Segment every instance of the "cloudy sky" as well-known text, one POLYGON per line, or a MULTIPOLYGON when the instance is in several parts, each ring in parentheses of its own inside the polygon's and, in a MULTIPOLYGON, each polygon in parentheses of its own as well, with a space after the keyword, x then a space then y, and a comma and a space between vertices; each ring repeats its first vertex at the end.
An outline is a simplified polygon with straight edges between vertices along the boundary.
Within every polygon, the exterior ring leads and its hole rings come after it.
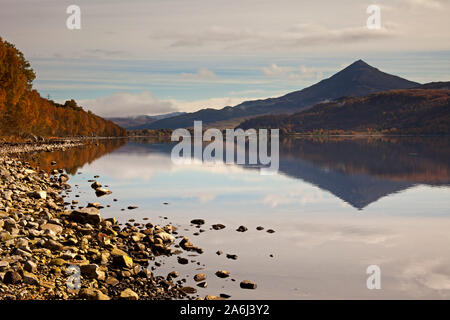
POLYGON ((28 57, 37 73, 35 85, 42 95, 58 101, 75 98, 87 108, 103 116, 117 116, 166 113, 176 111, 193 111, 204 107, 219 108, 250 99, 272 97, 303 88, 331 75, 356 60, 361 59, 382 70, 420 82, 450 80, 450 0, 321 0, 313 1, 291 0, 124 0, 0 0, 0 36, 16 45, 28 57), (77 4, 81 10, 81 30, 70 30, 66 28, 67 6, 77 4), (381 29, 373 30, 367 29, 367 6, 375 4, 381 8, 381 29))

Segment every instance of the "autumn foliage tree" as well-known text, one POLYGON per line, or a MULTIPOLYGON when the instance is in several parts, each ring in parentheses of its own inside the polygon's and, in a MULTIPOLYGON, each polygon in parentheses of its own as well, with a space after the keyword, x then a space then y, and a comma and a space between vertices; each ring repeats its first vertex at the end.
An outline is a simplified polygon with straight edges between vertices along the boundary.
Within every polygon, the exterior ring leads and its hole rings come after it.
POLYGON ((73 100, 69 100, 62 104, 42 98, 38 92, 32 88, 32 83, 35 78, 35 74, 30 64, 16 47, 0 38, 0 135, 7 136, 23 136, 29 134, 45 136, 126 136, 126 130, 113 123, 98 116, 89 111, 86 111, 73 100))

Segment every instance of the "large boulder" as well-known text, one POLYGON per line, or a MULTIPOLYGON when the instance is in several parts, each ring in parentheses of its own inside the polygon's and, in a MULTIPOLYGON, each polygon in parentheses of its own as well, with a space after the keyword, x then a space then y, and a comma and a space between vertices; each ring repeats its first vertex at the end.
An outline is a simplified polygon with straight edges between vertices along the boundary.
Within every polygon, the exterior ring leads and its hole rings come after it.
POLYGON ((110 253, 113 259, 113 263, 115 267, 121 268, 125 268, 129 269, 133 268, 134 264, 133 259, 130 257, 123 251, 117 248, 114 248, 110 253))
POLYGON ((36 199, 46 199, 47 197, 47 192, 45 191, 34 191, 29 193, 29 197, 36 199))
POLYGON ((247 280, 243 280, 240 284, 240 287, 244 289, 255 289, 257 288, 257 284, 251 281, 247 280))
POLYGON ((134 262, 133 264, 133 259, 127 255, 122 255, 118 256, 113 256, 113 264, 117 267, 121 268, 125 268, 129 269, 133 268, 134 262))
POLYGON ((138 300, 139 298, 138 294, 136 293, 132 290, 128 288, 124 290, 120 293, 120 299, 127 300, 138 300))
POLYGON ((89 207, 91 208, 84 208, 79 210, 75 210, 69 215, 69 219, 76 222, 85 224, 86 223, 93 224, 91 225, 96 225, 100 224, 101 220, 102 220, 100 216, 99 211, 97 208, 89 207))
POLYGON ((110 194, 113 192, 107 189, 101 188, 97 188, 95 191, 95 192, 97 196, 98 197, 110 194))
POLYGON ((166 232, 162 231, 154 235, 155 238, 158 238, 162 240, 164 242, 162 243, 171 244, 175 242, 175 238, 173 236, 166 232))
POLYGON ((41 226, 41 229, 45 231, 45 230, 49 230, 55 233, 55 234, 59 234, 62 233, 63 229, 62 226, 56 224, 50 223, 46 223, 41 226))
POLYGON ((17 284, 21 282, 22 281, 22 277, 18 272, 14 271, 9 271, 7 272, 6 272, 3 278, 3 283, 8 284, 17 284))
POLYGON ((90 300, 110 300, 110 298, 99 290, 98 289, 90 288, 84 288, 80 290, 79 295, 80 298, 90 300))
POLYGON ((39 278, 35 275, 32 273, 25 271, 23 273, 23 282, 27 284, 32 285, 38 286, 39 284, 39 278))
POLYGON ((216 276, 220 278, 226 278, 230 276, 230 272, 225 270, 220 270, 216 272, 216 276))
POLYGON ((98 265, 94 264, 88 264, 86 265, 81 265, 80 268, 81 274, 86 277, 92 279, 101 280, 105 280, 105 272, 101 270, 100 269, 98 265))

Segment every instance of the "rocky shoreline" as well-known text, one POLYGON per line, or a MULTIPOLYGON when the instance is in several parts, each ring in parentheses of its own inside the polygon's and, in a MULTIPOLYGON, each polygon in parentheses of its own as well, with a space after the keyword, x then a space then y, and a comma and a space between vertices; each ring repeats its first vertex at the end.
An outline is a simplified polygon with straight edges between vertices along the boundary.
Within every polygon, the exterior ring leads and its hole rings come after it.
MULTIPOLYGON (((194 288, 183 286, 185 279, 177 280, 178 274, 173 271, 165 277, 154 275, 147 267, 156 256, 178 254, 181 248, 187 251, 193 250, 202 254, 202 249, 196 247, 186 238, 176 236, 182 239, 179 245, 175 245, 176 227, 171 225, 133 224, 126 223, 123 227, 113 218, 103 219, 95 206, 69 210, 71 203, 64 202, 65 193, 72 188, 68 183, 69 177, 60 168, 48 173, 33 167, 28 163, 20 160, 10 154, 34 151, 48 151, 80 145, 83 141, 66 141, 58 144, 0 145, 0 299, 31 299, 35 300, 72 299, 106 300, 115 299, 137 300, 156 299, 189 299, 200 298, 191 294, 197 293, 194 288)), ((208 296, 205 299, 215 299, 220 297, 208 296)))
POLYGON ((98 145, 98 142, 102 140, 109 140, 124 139, 127 137, 79 137, 46 139, 41 137, 40 138, 12 141, 0 138, 0 155, 12 155, 21 154, 29 152, 50 152, 58 150, 64 151, 66 149, 81 146, 90 143, 94 143, 98 145))
POLYGON ((36 142, 0 142, 0 156, 21 154, 31 152, 51 152, 57 150, 63 150, 74 147, 81 146, 85 143, 85 140, 79 139, 71 139, 69 140, 60 140, 36 142))

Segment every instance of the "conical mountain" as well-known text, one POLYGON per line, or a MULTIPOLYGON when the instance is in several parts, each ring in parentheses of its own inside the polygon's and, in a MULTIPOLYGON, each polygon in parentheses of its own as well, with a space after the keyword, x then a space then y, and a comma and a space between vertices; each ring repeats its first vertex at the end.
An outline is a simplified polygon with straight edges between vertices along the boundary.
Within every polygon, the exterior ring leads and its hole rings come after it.
POLYGON ((358 60, 332 76, 304 89, 287 94, 281 97, 262 100, 246 101, 234 107, 226 107, 220 110, 210 109, 202 109, 193 113, 188 113, 178 116, 160 120, 153 123, 147 126, 136 127, 136 129, 148 128, 153 129, 158 129, 171 128, 171 129, 192 127, 195 120, 202 120, 204 125, 212 126, 217 125, 219 128, 221 123, 226 123, 230 127, 232 123, 239 124, 242 120, 257 116, 269 114, 295 113, 312 106, 317 103, 346 96, 361 96, 382 91, 396 89, 407 89, 418 86, 420 84, 381 71, 373 67, 361 60, 358 60))
POLYGON ((377 92, 395 89, 409 89, 420 84, 407 80, 400 77, 383 72, 376 68, 371 66, 362 60, 358 60, 329 78, 321 81, 310 87, 300 91, 294 92, 300 95, 306 95, 317 98, 323 96, 327 96, 332 99, 346 96, 362 96, 377 92))

